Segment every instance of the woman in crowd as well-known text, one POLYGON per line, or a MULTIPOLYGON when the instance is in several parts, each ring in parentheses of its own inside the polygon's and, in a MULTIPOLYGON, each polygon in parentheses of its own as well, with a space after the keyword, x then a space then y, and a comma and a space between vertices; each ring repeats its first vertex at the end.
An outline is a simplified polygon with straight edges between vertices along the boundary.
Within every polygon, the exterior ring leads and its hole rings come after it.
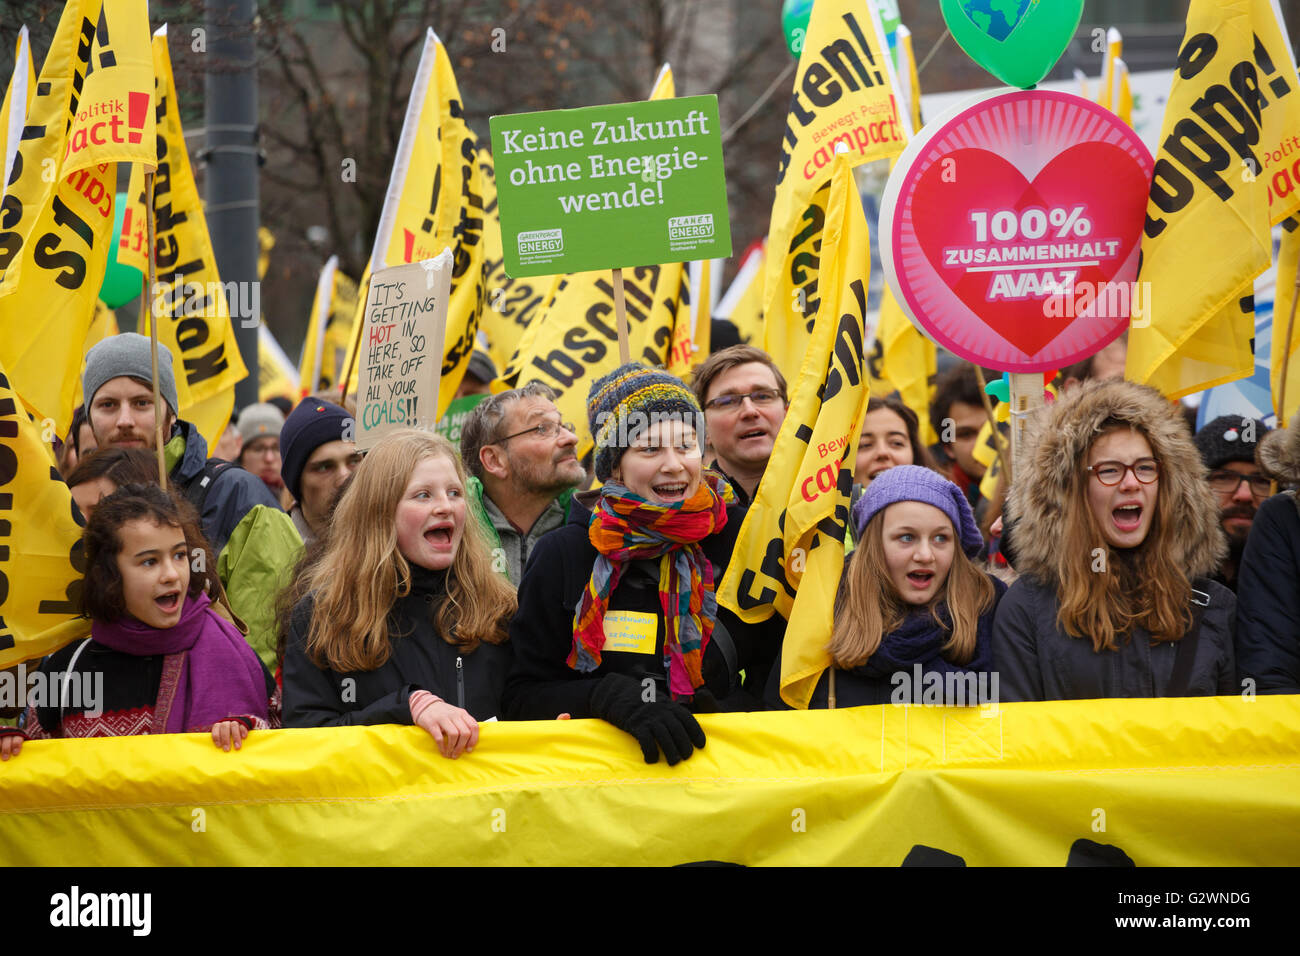
POLYGON ((156 456, 146 449, 116 446, 84 455, 66 479, 73 498, 83 515, 89 520, 101 498, 112 494, 120 487, 130 484, 157 484, 158 469, 156 456))
POLYGON ((466 522, 465 473, 453 446, 441 436, 406 428, 384 437, 359 465, 333 516, 332 527, 346 530, 330 534, 323 556, 306 570, 302 585, 307 594, 293 610, 283 667, 285 727, 307 727, 394 723, 421 726, 433 737, 444 757, 455 757, 473 750, 478 738, 478 722, 500 716, 500 696, 512 658, 506 626, 515 608, 515 596, 507 581, 493 571, 491 555, 476 521, 466 522))
MULTIPOLYGON (((833 679, 836 707, 891 703, 939 703, 969 707, 997 699, 997 685, 991 677, 994 609, 1007 586, 975 566, 984 544, 968 502, 957 486, 927 468, 902 464, 876 477, 851 513, 859 542, 846 567, 835 606, 830 652, 833 668, 824 674, 812 693, 809 708, 827 708, 833 679)), ((767 701, 774 708, 789 707, 779 696, 780 664, 769 679, 767 701)))
POLYGON ((216 589, 215 561, 199 530, 198 518, 189 504, 154 485, 128 485, 101 500, 85 530, 87 568, 82 593, 85 615, 91 619, 91 637, 66 647, 42 663, 47 687, 60 689, 59 700, 45 700, 29 708, 25 732, 0 728, 0 755, 6 759, 19 752, 23 738, 121 736, 139 734, 208 732, 222 750, 239 749, 250 730, 268 727, 269 676, 236 628, 212 609, 207 590, 216 589))
POLYGON ((1236 692, 1233 652, 1235 601, 1229 590, 1209 580, 1227 548, 1200 457, 1175 408, 1151 388, 1121 381, 1087 381, 1038 413, 1008 499, 1008 516, 1016 521, 1017 579, 999 605, 994 628, 994 653, 1003 700, 1019 700, 1217 695, 1236 692))
POLYGON ((892 468, 903 465, 914 465, 932 468, 934 463, 919 436, 919 422, 916 414, 893 395, 884 398, 870 397, 860 437, 855 467, 855 482, 865 488, 879 475, 892 468))
POLYGON ((540 539, 520 581, 519 612, 510 626, 516 659, 506 692, 506 713, 514 719, 552 719, 562 715, 603 718, 636 738, 648 763, 657 762, 660 750, 672 765, 706 743, 693 712, 756 705, 782 638, 777 621, 749 626, 716 605, 715 590, 727 566, 744 513, 724 479, 701 468, 705 418, 692 392, 670 374, 629 363, 594 383, 587 401, 600 491, 576 494, 567 524, 540 539), (732 694, 732 680, 743 669, 747 690, 732 694))

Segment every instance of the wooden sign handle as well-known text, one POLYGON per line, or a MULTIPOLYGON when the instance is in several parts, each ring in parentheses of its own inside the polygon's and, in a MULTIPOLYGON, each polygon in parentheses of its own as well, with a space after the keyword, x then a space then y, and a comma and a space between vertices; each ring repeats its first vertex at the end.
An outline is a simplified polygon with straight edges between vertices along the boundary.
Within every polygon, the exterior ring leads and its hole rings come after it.
POLYGON ((621 268, 614 268, 612 272, 615 304, 617 320, 617 330, 621 365, 630 364, 629 332, 626 312, 623 276, 621 268))
POLYGON ((1011 433, 1013 468, 1014 473, 1020 473, 1020 463, 1024 450, 1024 435, 1028 414, 1044 405, 1044 387, 1042 373, 1010 373, 1011 433))

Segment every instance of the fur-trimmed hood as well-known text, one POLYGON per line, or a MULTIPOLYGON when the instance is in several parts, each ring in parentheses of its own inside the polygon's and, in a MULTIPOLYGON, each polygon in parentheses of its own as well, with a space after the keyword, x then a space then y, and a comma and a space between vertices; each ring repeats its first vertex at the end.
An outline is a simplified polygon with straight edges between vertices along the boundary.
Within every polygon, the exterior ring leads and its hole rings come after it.
POLYGON ((1260 444, 1257 454, 1259 466, 1274 480, 1284 484, 1293 484, 1300 483, 1300 427, 1293 425, 1285 429, 1274 430, 1264 437, 1260 444))
POLYGON ((1096 380, 1081 384, 1031 417, 1027 427, 1026 449, 1017 467, 1006 507, 1008 518, 1015 521, 1016 570, 1046 583, 1061 579, 1060 562, 1072 546, 1066 539, 1065 508, 1083 506, 1070 498, 1071 476, 1107 419, 1116 418, 1142 427, 1161 466, 1159 495, 1173 495, 1177 537, 1170 563, 1187 571, 1190 579, 1208 576, 1217 570, 1227 552, 1227 540, 1220 526, 1218 505, 1208 485, 1204 464, 1176 407, 1151 388, 1126 381, 1096 380))

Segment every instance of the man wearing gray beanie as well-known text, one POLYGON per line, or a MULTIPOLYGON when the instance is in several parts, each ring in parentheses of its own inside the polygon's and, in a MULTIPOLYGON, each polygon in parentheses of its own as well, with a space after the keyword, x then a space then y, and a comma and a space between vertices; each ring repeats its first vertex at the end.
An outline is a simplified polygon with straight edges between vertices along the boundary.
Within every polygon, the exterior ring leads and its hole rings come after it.
MULTIPOLYGON (((201 529, 218 558, 218 570, 235 612, 251 626, 247 639, 264 660, 274 661, 274 619, 264 619, 276 596, 272 583, 279 565, 291 567, 302 544, 292 523, 262 480, 232 462, 208 458, 207 443, 196 427, 178 416, 179 402, 171 352, 160 344, 158 351, 159 393, 166 405, 164 417, 164 458, 170 483, 200 514, 201 529)), ((155 434, 150 339, 135 333, 124 333, 102 340, 87 353, 83 381, 86 415, 101 449, 116 446, 155 449, 155 434)))

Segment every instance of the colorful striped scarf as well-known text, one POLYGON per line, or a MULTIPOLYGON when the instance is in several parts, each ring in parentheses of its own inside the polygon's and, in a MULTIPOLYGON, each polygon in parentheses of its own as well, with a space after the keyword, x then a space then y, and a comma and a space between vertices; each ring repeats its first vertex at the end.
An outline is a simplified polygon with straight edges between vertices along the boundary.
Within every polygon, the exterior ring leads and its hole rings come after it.
POLYGON ((732 493, 724 479, 706 471, 696 492, 688 500, 668 506, 653 505, 614 480, 606 483, 592 513, 588 537, 599 553, 575 615, 573 648, 567 659, 568 667, 587 674, 599 668, 605 640, 603 623, 611 595, 631 561, 660 558, 659 597, 665 624, 664 665, 673 699, 689 699, 703 683, 702 660, 717 614, 712 564, 699 543, 727 524, 726 502, 732 493))

